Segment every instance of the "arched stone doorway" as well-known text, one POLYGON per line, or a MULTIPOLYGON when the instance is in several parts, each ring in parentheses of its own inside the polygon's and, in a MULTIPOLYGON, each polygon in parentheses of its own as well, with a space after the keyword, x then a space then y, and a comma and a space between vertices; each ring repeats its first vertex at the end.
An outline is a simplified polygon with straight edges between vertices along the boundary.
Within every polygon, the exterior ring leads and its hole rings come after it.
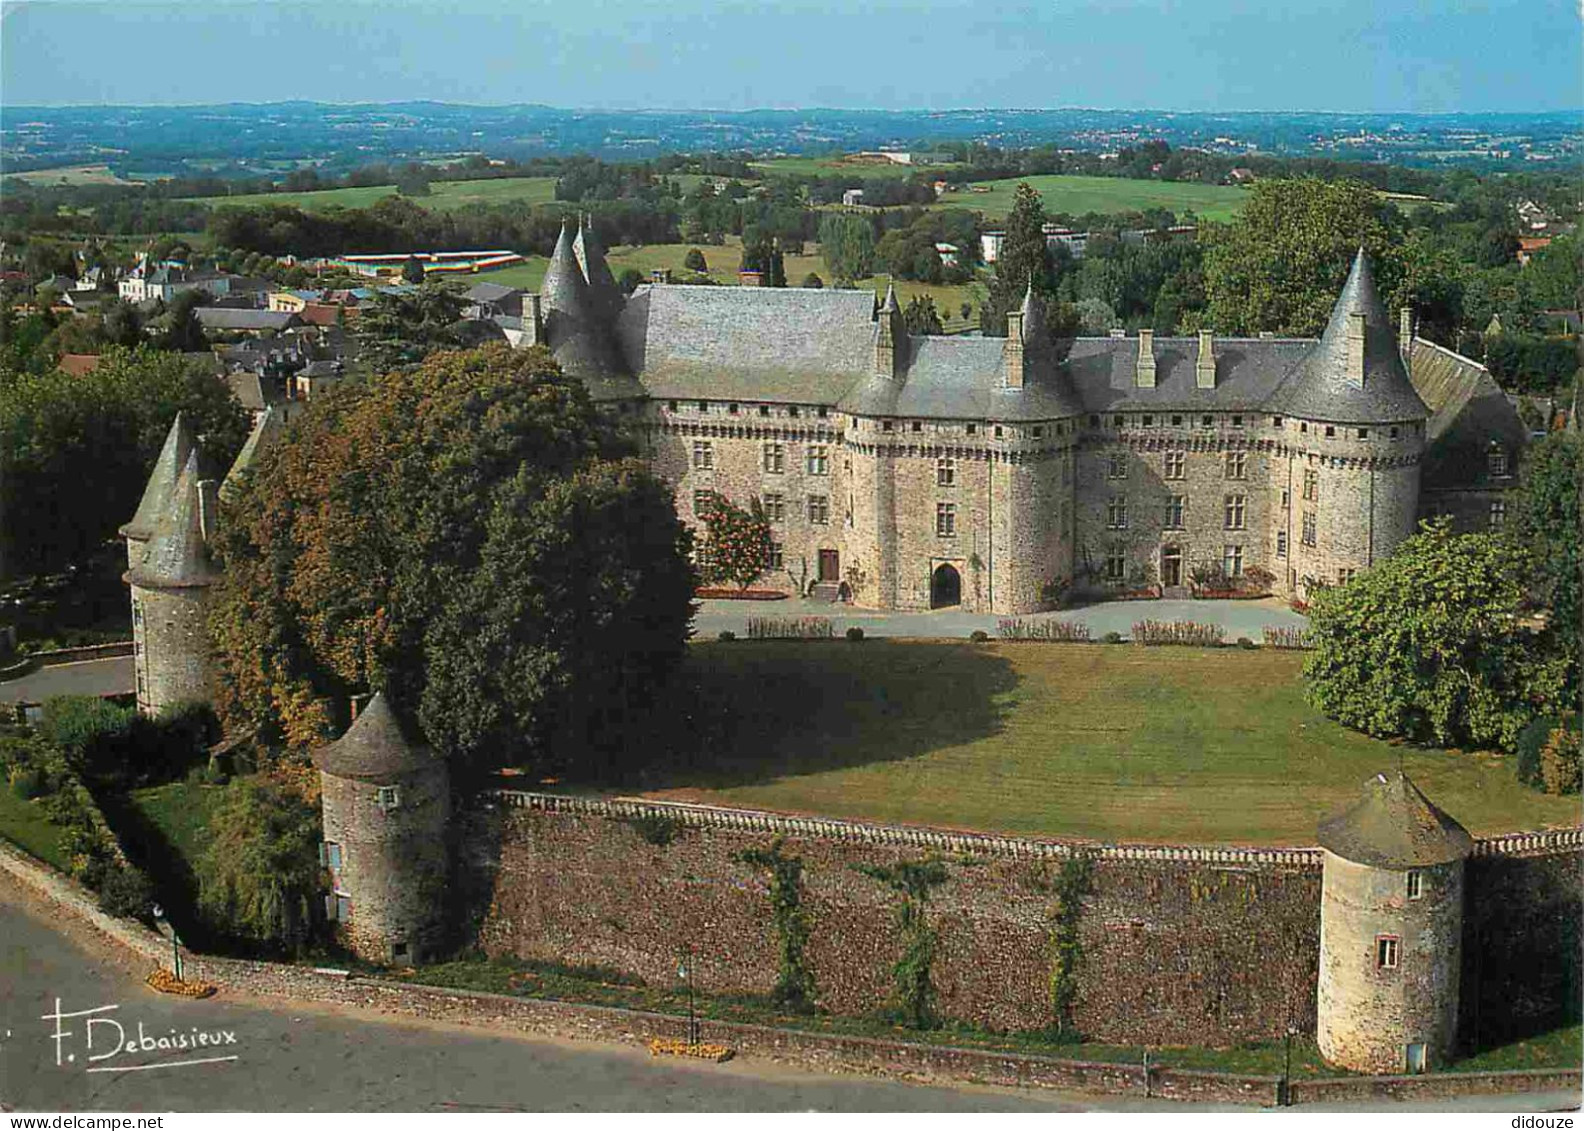
POLYGON ((948 563, 943 563, 933 571, 931 583, 931 608, 941 608, 961 605, 961 575, 955 567, 948 563))

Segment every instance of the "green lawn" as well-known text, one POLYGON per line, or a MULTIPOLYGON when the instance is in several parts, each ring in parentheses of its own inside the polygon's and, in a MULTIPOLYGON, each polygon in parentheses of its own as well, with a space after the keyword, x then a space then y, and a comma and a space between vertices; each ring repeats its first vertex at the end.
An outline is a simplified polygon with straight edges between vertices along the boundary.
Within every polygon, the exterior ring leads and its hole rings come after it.
MULTIPOLYGON (((520 177, 438 182, 432 182, 430 196, 412 198, 415 203, 426 209, 446 211, 477 203, 495 204, 519 202, 527 206, 553 202, 556 177, 520 177)), ((230 205, 248 206, 274 204, 293 205, 308 211, 334 207, 354 208, 368 206, 383 198, 397 193, 394 185, 386 185, 305 192, 288 192, 195 198, 198 202, 215 206, 230 205)))
POLYGON ((195 864, 203 849, 208 824, 223 794, 223 787, 182 781, 133 791, 131 795, 132 806, 189 865, 195 864))
POLYGON ((32 855, 62 871, 69 871, 69 863, 62 845, 62 830, 47 819, 40 800, 25 801, 15 795, 4 780, 0 777, 0 835, 32 855))
POLYGON ((1303 702, 1296 653, 1090 645, 932 643, 873 640, 861 643, 703 642, 691 648, 689 663, 703 702, 691 727, 708 749, 693 768, 668 770, 646 783, 652 796, 884 821, 1115 841, 1313 845, 1317 820, 1352 801, 1369 776, 1402 764, 1428 795, 1477 834, 1577 824, 1579 801, 1541 795, 1516 783, 1511 760, 1480 754, 1389 746, 1328 721, 1303 702))
POLYGON ((1226 221, 1233 218, 1247 198, 1247 191, 1238 187, 1179 182, 1068 175, 1047 175, 975 183, 971 188, 986 188, 988 192, 965 191, 945 194, 935 208, 955 207, 981 211, 989 218, 1003 217, 1010 212, 1017 184, 1026 180, 1041 196, 1047 213, 1116 213, 1162 207, 1180 215, 1191 210, 1201 219, 1226 221))

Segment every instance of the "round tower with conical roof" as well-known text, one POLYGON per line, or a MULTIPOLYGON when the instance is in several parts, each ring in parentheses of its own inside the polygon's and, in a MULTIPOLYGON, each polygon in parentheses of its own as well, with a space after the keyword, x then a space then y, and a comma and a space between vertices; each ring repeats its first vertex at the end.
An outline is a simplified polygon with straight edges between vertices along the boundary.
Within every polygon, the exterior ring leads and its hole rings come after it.
POLYGON ((154 533, 155 524, 169 507, 178 479, 196 445, 191 429, 183 413, 178 412, 168 432, 135 514, 118 532, 127 540, 127 562, 129 570, 139 564, 154 533))
POLYGON ((1320 341, 1305 354, 1267 400, 1268 426, 1262 437, 1271 452, 1272 492, 1280 497, 1271 508, 1270 560, 1286 567, 1278 587, 1302 597, 1317 584, 1339 585, 1385 556, 1415 531, 1428 410, 1409 380, 1392 321, 1378 296, 1366 252, 1360 247, 1320 341))
POLYGON ((447 868, 446 830, 450 813, 449 779, 444 761, 422 742, 411 739, 382 694, 375 695, 340 739, 313 752, 322 785, 323 859, 333 882, 327 908, 341 942, 357 956, 373 962, 403 964, 422 962, 436 953, 442 933, 442 910, 447 868))
POLYGON ((1316 1036, 1321 1053, 1332 1063, 1356 1071, 1375 1073, 1419 1072, 1447 1062, 1454 1051, 1459 994, 1465 859, 1473 848, 1470 836, 1458 822, 1434 806, 1401 771, 1372 778, 1357 805, 1319 825, 1319 841, 1324 850, 1316 1036))
MULTIPOLYGON (((189 448, 184 465, 154 519, 148 541, 137 545, 139 558, 125 576, 131 595, 138 707, 145 716, 158 716, 184 704, 211 701, 212 651, 207 623, 209 589, 219 575, 210 557, 209 545, 216 513, 215 482, 200 478, 198 450, 189 448)), ((163 467, 157 466, 145 499, 158 488, 163 467)), ((129 550, 134 547, 133 535, 129 534, 129 550)), ((171 434, 177 436, 180 419, 171 434)))

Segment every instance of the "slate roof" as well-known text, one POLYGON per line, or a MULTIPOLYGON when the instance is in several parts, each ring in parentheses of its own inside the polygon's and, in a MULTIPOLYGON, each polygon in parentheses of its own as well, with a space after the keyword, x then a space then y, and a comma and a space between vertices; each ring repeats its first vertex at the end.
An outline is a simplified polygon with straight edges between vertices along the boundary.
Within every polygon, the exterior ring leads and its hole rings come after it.
POLYGON ((1472 837, 1457 821, 1431 803, 1400 770, 1392 774, 1379 774, 1366 784, 1362 799, 1350 809, 1321 822, 1318 831, 1319 844, 1337 855, 1354 862, 1377 867, 1398 868, 1444 864, 1465 858, 1472 850, 1472 837))
POLYGON ((279 331, 300 321, 297 314, 293 312, 219 307, 198 307, 194 313, 205 330, 236 331, 279 331))
POLYGON ((198 451, 192 450, 171 495, 168 507, 156 522, 144 556, 128 573, 128 580, 139 587, 164 589, 205 587, 220 576, 210 557, 202 526, 201 491, 201 474, 198 451))
POLYGON ((435 766, 438 760, 432 750, 409 739, 382 693, 376 693, 341 738, 315 750, 312 755, 315 766, 326 774, 339 777, 368 780, 389 779, 435 766))
POLYGON ((254 425, 220 487, 218 496, 229 501, 240 490, 245 475, 252 470, 260 454, 274 443, 284 429, 284 408, 271 405, 265 409, 254 425))
POLYGON ((856 385, 838 404, 842 411, 862 415, 965 420, 992 419, 1009 421, 1044 420, 1076 414, 1081 410, 1061 371, 1049 360, 1025 371, 1023 389, 1003 388, 1003 338, 920 336, 906 340, 907 361, 900 382, 881 376, 868 377, 856 385))
POLYGON ((122 536, 139 540, 146 540, 153 536, 155 524, 167 509, 175 491, 177 482, 195 447, 193 432, 183 413, 177 412, 146 485, 145 490, 133 518, 118 529, 122 536))
POLYGON ((1507 397, 1484 366, 1432 342, 1415 337, 1411 347, 1409 372, 1415 387, 1430 410, 1423 476, 1438 489, 1475 489, 1483 487, 1516 485, 1516 478, 1494 479, 1490 474, 1488 454, 1493 445, 1506 451, 1509 470, 1516 472, 1519 456, 1529 441, 1529 433, 1507 397))
POLYGON ((865 290, 716 287, 653 284, 639 287, 626 303, 616 326, 626 363, 652 397, 680 399, 703 398, 834 405, 873 365, 875 295, 865 290))
POLYGON ((507 298, 520 292, 519 288, 509 287, 501 284, 489 282, 479 282, 465 292, 463 298, 474 303, 498 303, 507 298))
POLYGON ((1429 414, 1409 380, 1402 361, 1392 323, 1376 291, 1367 256, 1361 247, 1319 343, 1297 364, 1268 403, 1270 410, 1315 420, 1348 424, 1388 423, 1426 419, 1429 414), (1348 316, 1355 311, 1365 314, 1364 382, 1361 387, 1347 380, 1348 316))
POLYGON ((1181 409, 1185 411, 1262 410, 1282 379, 1315 343, 1313 339, 1215 338, 1211 349, 1216 359, 1216 388, 1199 389, 1196 372, 1199 345, 1197 338, 1156 338, 1152 346, 1156 364, 1156 386, 1144 388, 1135 385, 1140 343, 1139 338, 1078 338, 1071 345, 1066 364, 1068 377, 1085 410, 1092 413, 1181 409))
POLYGON ((263 377, 250 369, 225 375, 223 379, 242 406, 251 412, 263 412, 271 405, 284 400, 284 394, 275 381, 263 377))

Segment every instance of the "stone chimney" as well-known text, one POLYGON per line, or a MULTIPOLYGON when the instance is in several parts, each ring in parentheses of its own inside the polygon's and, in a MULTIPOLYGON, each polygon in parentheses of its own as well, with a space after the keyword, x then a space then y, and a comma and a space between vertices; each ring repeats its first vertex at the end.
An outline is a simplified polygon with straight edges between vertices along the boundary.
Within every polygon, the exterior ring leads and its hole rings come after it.
POLYGON ((1352 311, 1347 314, 1346 365, 1346 378, 1349 383, 1362 388, 1365 380, 1366 320, 1366 314, 1362 311, 1352 311))
POLYGON ((893 287, 888 287, 885 300, 877 314, 874 367, 876 375, 893 380, 899 376, 906 346, 906 327, 893 287))
POLYGON ((1156 386, 1156 362, 1153 350, 1153 330, 1149 328, 1141 328, 1138 335, 1139 349, 1136 371, 1136 386, 1142 388, 1152 388, 1156 386))
POLYGON ((211 479, 199 480, 198 488, 199 526, 205 546, 212 546, 218 514, 218 481, 211 479))
POLYGON ((1021 309, 1007 312, 1007 335, 1003 348, 1003 387, 1011 389, 1021 389, 1023 385, 1024 363, 1024 315, 1021 309))
POLYGON ((527 335, 529 345, 545 344, 543 316, 540 294, 534 293, 523 295, 523 313, 522 318, 523 328, 527 335))
POLYGON ((1414 334, 1413 317, 1412 307, 1405 306, 1400 309, 1399 318, 1398 345, 1405 367, 1409 365, 1414 334))
POLYGON ((1196 364, 1196 386, 1201 389, 1214 389, 1216 385, 1216 360, 1213 348, 1213 336, 1211 330, 1200 330, 1198 354, 1196 364))

